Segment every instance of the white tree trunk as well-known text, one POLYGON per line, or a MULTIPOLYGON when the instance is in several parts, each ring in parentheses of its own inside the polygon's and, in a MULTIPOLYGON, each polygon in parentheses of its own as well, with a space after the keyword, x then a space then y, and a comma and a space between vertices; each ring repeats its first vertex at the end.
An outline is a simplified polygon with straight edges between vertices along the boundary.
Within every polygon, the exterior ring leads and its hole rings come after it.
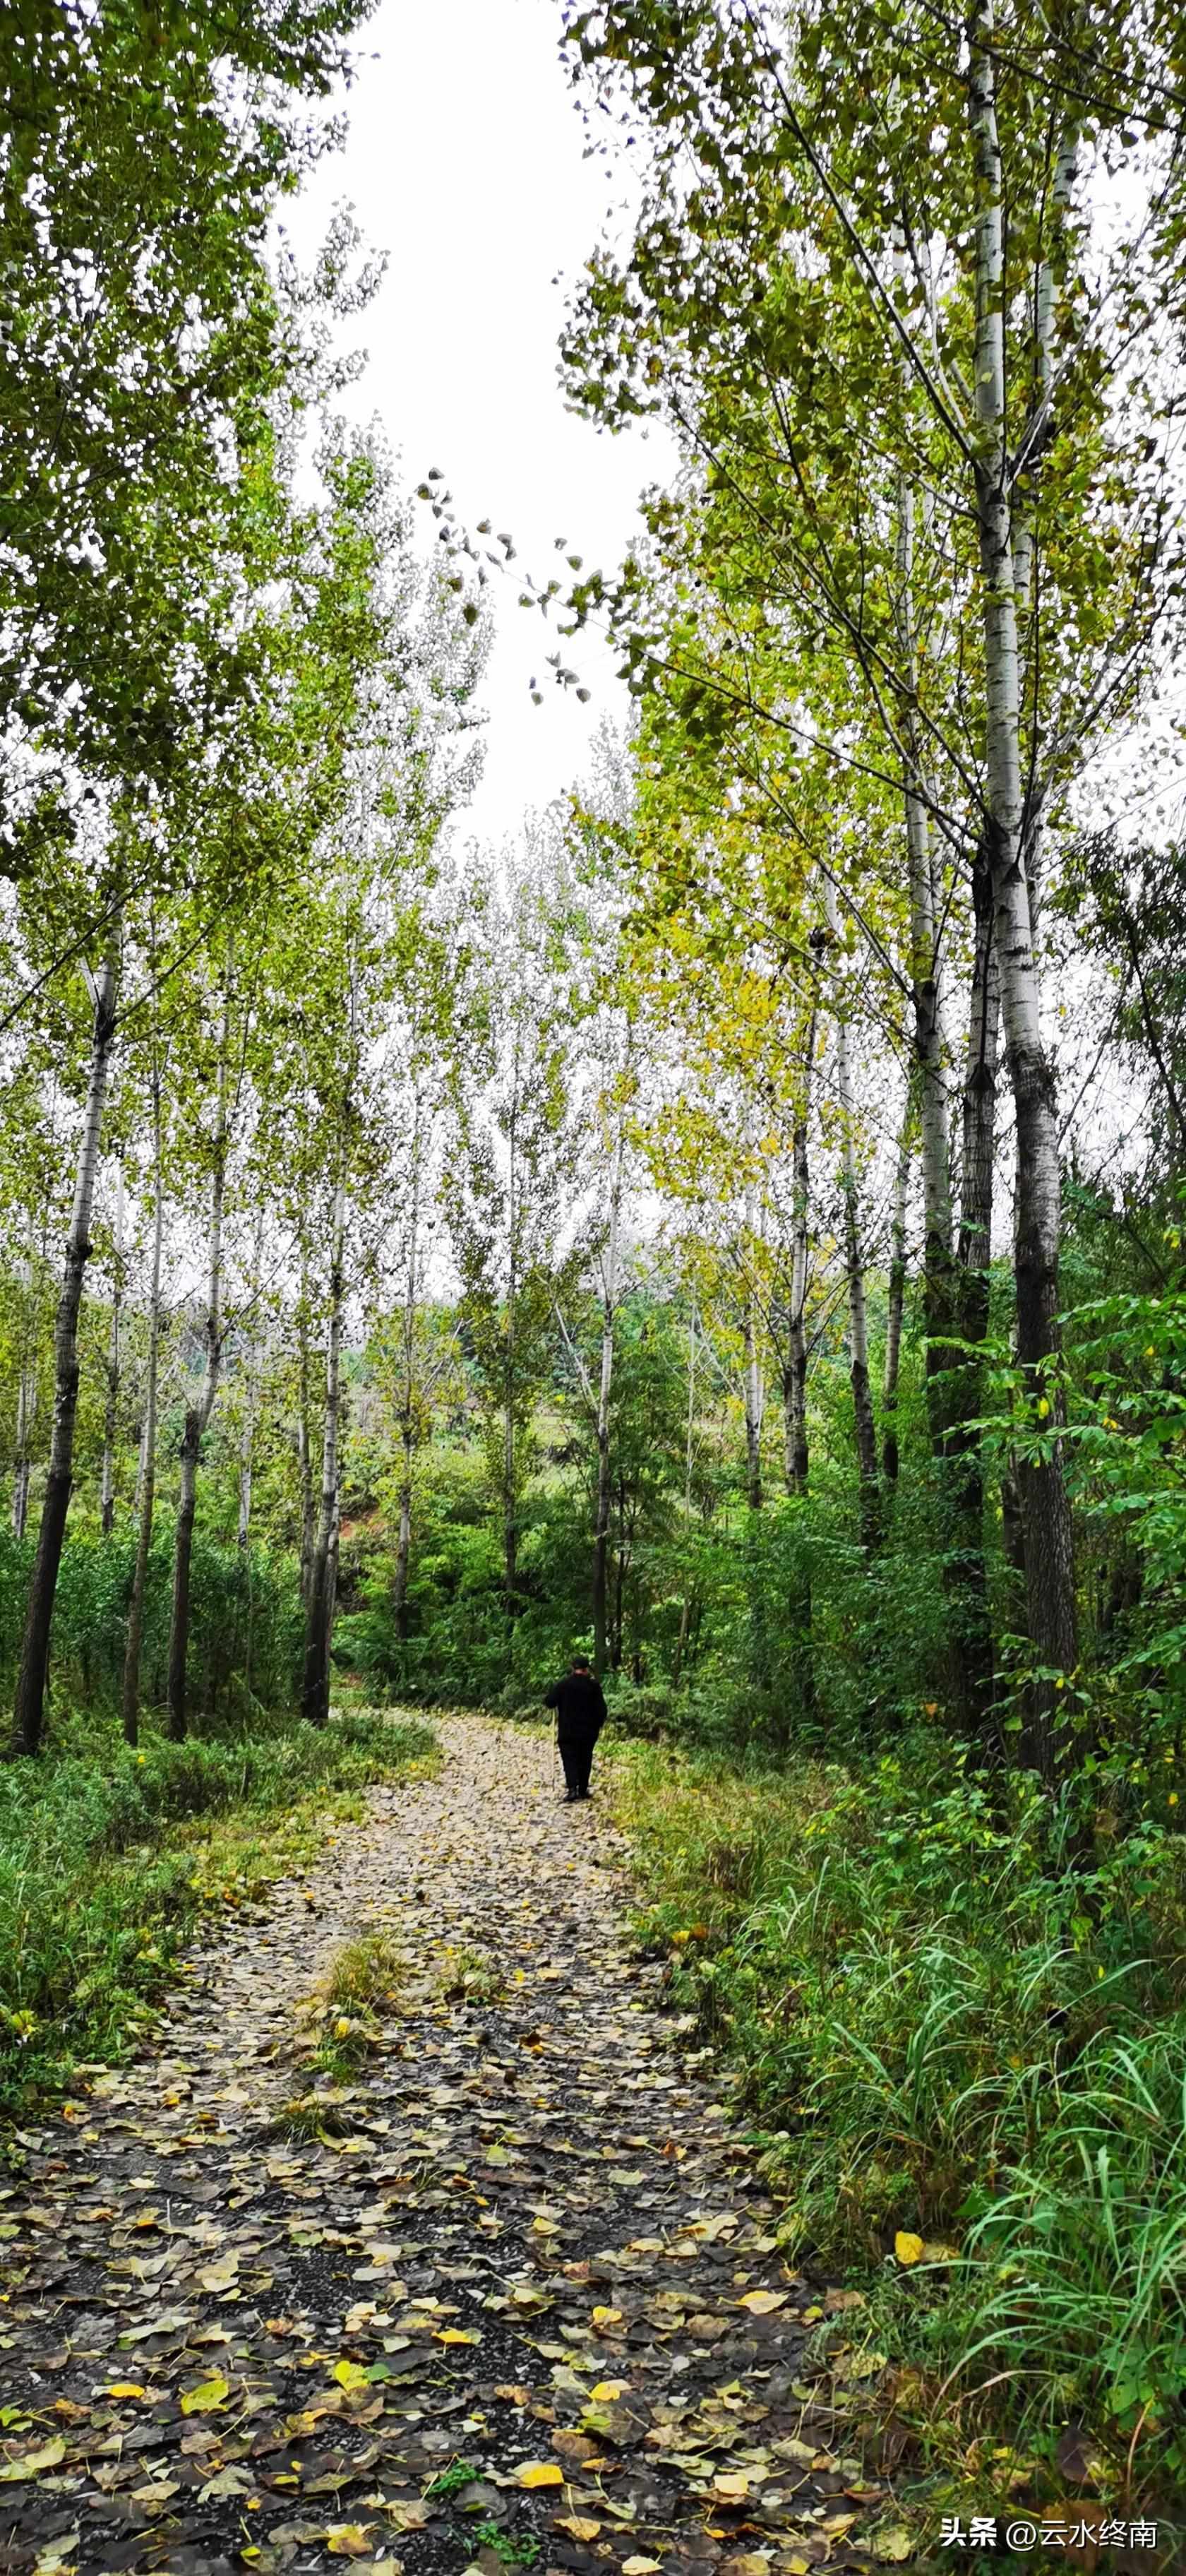
POLYGON ((144 1606, 154 1513, 164 1191, 161 1086, 160 1064, 154 1047, 152 1082, 154 1158, 154 1205, 145 1406, 138 1499, 137 1547, 127 1624, 122 1696, 123 1733, 126 1742, 134 1746, 138 1738, 140 1669, 144 1606))
POLYGON ((21 1649, 14 1717, 13 1751, 35 1755, 41 1740, 53 1610, 72 1483, 73 1449, 79 1383, 78 1324, 85 1270, 91 1247, 89 1233, 98 1161, 103 1109, 115 1040, 118 955, 114 937, 96 983, 89 1080, 76 1172, 74 1199, 55 1329, 55 1397, 48 1474, 21 1649))
MULTIPOLYGON (((1004 210, 996 109, 993 0, 978 0, 969 27, 969 108, 976 177, 976 397, 978 452, 975 478, 985 666, 986 851, 991 879, 1002 1016, 1016 1120, 1017 1219, 1015 1249, 1018 1353, 1037 1430, 1039 1400, 1049 1401, 1055 1423, 1061 1183, 1054 1076, 1042 1036, 1039 970, 1033 940, 1025 851, 1020 684, 1004 346, 1004 210)), ((1036 1664, 1055 1674, 1073 1669, 1077 1654, 1071 1515, 1057 1428, 1036 1457, 1020 1461, 1019 1482, 1031 1644, 1036 1664)), ((1053 1786, 1064 1764, 1052 1681, 1036 1688, 1031 1709, 1036 1766, 1053 1786)))

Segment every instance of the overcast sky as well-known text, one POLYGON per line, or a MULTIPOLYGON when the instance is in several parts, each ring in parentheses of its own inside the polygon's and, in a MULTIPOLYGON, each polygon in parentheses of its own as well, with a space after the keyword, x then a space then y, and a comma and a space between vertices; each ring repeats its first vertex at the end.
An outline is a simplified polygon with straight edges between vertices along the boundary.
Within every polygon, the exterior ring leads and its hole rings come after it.
POLYGON ((605 162, 583 159, 584 132, 558 56, 559 0, 455 0, 433 10, 406 0, 384 0, 362 33, 346 151, 325 165, 288 221, 301 256, 310 252, 336 199, 351 201, 369 242, 390 255, 382 293, 349 335, 369 349, 370 366, 349 407, 380 418, 412 484, 439 466, 467 523, 486 517, 515 536, 520 565, 490 579, 498 634, 482 697, 489 711, 484 778, 461 829, 496 839, 513 832, 526 806, 540 806, 581 774, 595 725, 626 705, 608 653, 583 639, 576 659, 594 696, 586 708, 557 690, 542 664, 558 642, 537 613, 517 608, 514 572, 522 567, 545 579, 557 568, 556 536, 591 564, 615 564, 629 543, 639 490, 662 475, 669 453, 658 434, 608 438, 566 412, 555 372, 566 281, 577 275, 597 238, 615 181, 605 162), (541 708, 529 703, 531 676, 547 680, 541 708))

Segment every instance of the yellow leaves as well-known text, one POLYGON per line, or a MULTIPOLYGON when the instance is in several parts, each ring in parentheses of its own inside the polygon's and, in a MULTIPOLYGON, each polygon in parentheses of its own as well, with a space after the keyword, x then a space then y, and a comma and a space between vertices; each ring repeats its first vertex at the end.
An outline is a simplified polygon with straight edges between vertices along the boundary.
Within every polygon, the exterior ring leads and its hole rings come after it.
POLYGON ((907 2564, 914 2547, 911 2533, 902 2525, 881 2527, 872 2534, 870 2544, 872 2556, 878 2561, 895 2564, 907 2564))
POLYGON ((472 2332, 451 2328, 435 2330, 432 2339, 445 2346, 470 2345, 476 2344, 480 2339, 478 2335, 472 2332))
POLYGON ((231 2288, 237 2280, 240 2259, 237 2251, 229 2251, 199 2272, 198 2277, 201 2286, 209 2292, 218 2293, 231 2288))
POLYGON ((73 2576, 81 2534, 76 2525, 71 2530, 44 2544, 40 2550, 35 2563, 34 2576, 73 2576))
POLYGON ((336 2020, 334 2026, 334 2036, 339 2040, 343 2040, 350 2036, 352 2024, 348 2016, 339 2016, 336 2020))
POLYGON ((656 2576, 660 2565, 660 2561, 637 2553, 623 2562, 623 2576, 656 2576))
POLYGON ((145 2398, 146 2390, 142 2384, 120 2381, 106 2387, 104 2394, 114 2398, 132 2400, 145 2398))
POLYGON ((344 2359, 337 2362, 333 2367, 331 2375, 342 2388, 349 2391, 360 2388, 368 2383, 367 2369, 363 2365, 344 2359))
POLYGON ((594 2517, 578 2515, 559 2515, 553 2518, 552 2528, 567 2533, 576 2543, 586 2543, 596 2539, 602 2528, 601 2522, 594 2517))
POLYGON ((614 2306, 597 2305, 591 2310, 592 2322, 597 2332, 606 2332, 623 2322, 623 2312, 614 2306))
POLYGON ((712 2492, 714 2497, 725 2503, 744 2503, 749 2497, 749 2478, 743 2473, 718 2473, 712 2480, 712 2492))
POLYGON ((628 2383, 621 2380, 605 2380, 597 2383, 590 2392, 591 2400, 598 2403, 612 2402, 626 2393, 628 2383))
POLYGON ((908 2267, 925 2261, 929 2265, 950 2264, 961 2260, 961 2248, 943 2240, 924 2240, 911 2231, 900 2231, 895 2235, 894 2252, 899 2263, 908 2267))
POLYGON ((564 2472, 558 2463, 536 2461, 523 2464, 515 2474, 518 2485, 528 2491, 564 2485, 564 2472))
POLYGON ((66 2442, 62 2436, 54 2436, 46 2443, 0 2466, 0 2482, 14 2483, 38 2477, 43 2471, 56 2467, 66 2456, 66 2442))
POLYGON ((229 2394, 229 2382, 220 2373, 214 2375, 183 2393, 180 2400, 181 2412, 186 2415, 209 2413, 221 2408, 229 2394))
POLYGON ((362 2557, 370 2554, 370 2543, 369 2534, 374 2526, 355 2523, 344 2523, 328 2527, 325 2537, 329 2554, 344 2557, 362 2557))
POLYGON ((775 2312, 787 2304, 788 2293, 758 2289, 742 2295, 737 2304, 754 2315, 765 2316, 775 2312))

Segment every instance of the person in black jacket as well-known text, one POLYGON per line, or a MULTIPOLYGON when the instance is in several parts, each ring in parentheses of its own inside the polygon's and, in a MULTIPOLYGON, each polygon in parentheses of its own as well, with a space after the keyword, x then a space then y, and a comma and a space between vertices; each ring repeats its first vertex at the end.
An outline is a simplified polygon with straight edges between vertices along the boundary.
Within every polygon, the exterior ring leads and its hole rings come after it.
POLYGON ((607 1714, 604 1695, 586 1659, 574 1655, 569 1672, 546 1693, 544 1705, 557 1712, 557 1739, 566 1782, 565 1804, 588 1799, 591 1763, 597 1739, 607 1714))

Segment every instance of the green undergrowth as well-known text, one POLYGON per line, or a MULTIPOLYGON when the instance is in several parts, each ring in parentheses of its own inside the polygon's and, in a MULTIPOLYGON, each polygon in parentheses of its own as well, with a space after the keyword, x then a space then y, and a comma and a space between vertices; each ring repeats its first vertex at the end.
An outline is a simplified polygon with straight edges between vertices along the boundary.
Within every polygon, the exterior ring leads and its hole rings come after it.
POLYGON ((642 1938, 668 1955, 671 1994, 735 2060, 738 2093, 784 2213, 781 2232, 790 2255, 813 2258, 863 2287, 871 2336, 897 2364, 894 2397, 952 2467, 1003 2438, 1052 2463, 1077 2427, 1093 2461, 1093 2491, 1184 2495, 1186 2474, 1186 1842, 1153 1825, 1105 1843, 1095 1871, 1071 1873, 1050 1857, 1044 1804, 1014 1782, 1012 1811, 1002 1817, 949 1743, 925 1731, 859 1768, 803 1762, 788 1773, 747 1773, 637 1743, 615 1756, 615 1805, 639 1858, 642 1938))
POLYGON ((321 1730, 296 1722, 244 1742, 191 1740, 178 1745, 152 1734, 135 1753, 78 1719, 40 1762, 13 1762, 0 1769, 0 2114, 16 2115, 34 2098, 67 2086, 78 2061, 115 2059, 136 2041, 175 1973, 177 1958, 204 1911, 247 1903, 277 1877, 308 1865, 339 1827, 363 1817, 367 1784, 431 1767, 436 1757, 432 1731, 420 1722, 393 1722, 378 1711, 352 1710, 321 1730))

